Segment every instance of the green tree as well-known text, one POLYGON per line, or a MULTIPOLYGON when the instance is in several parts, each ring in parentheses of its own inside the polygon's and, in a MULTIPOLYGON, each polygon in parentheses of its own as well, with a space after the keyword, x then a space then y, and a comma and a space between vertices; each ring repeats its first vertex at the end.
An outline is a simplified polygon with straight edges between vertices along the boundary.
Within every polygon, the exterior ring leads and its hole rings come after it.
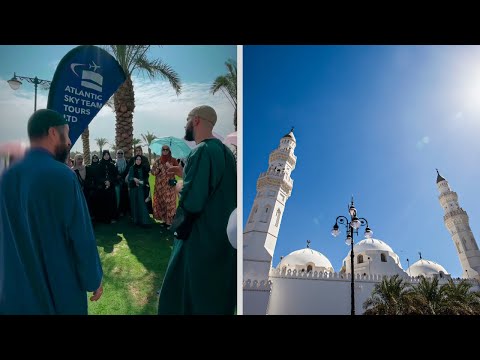
POLYGON ((421 275, 419 283, 412 288, 412 293, 417 314, 428 315, 438 315, 446 313, 448 306, 448 300, 444 292, 444 288, 440 287, 438 278, 426 278, 421 275))
POLYGON ((98 147, 99 147, 100 151, 99 150, 100 154, 101 154, 103 150, 103 148, 107 143, 108 145, 108 143, 107 139, 103 138, 96 138, 95 140, 98 147))
POLYGON ((146 135, 142 134, 141 135, 142 138, 144 142, 144 145, 146 145, 148 149, 149 164, 150 162, 151 164, 152 157, 152 153, 150 147, 151 144, 153 140, 154 140, 158 137, 153 134, 149 132, 148 131, 146 135))
POLYGON ((447 284, 442 285, 443 292, 448 300, 448 305, 445 309, 445 314, 454 315, 480 315, 480 292, 471 290, 472 286, 467 279, 463 279, 457 283, 456 283, 450 278, 447 284))
POLYGON ((126 80, 114 94, 114 109, 116 116, 116 130, 115 143, 118 148, 124 149, 125 153, 125 157, 128 161, 132 155, 130 151, 133 147, 133 115, 135 107, 135 100, 134 89, 132 81, 132 76, 137 70, 148 75, 151 80, 157 76, 169 81, 178 96, 181 91, 181 84, 179 76, 171 67, 159 59, 149 59, 147 55, 150 45, 107 45, 105 47, 116 59, 124 71, 126 76, 126 80))
POLYGON ((365 311, 364 315, 400 315, 407 314, 412 312, 411 305, 411 295, 410 286, 401 278, 397 275, 390 277, 384 277, 380 283, 375 284, 371 297, 366 300, 363 305, 365 311))
POLYGON ((235 131, 237 131, 237 65, 235 61, 231 59, 225 62, 228 72, 225 74, 217 77, 211 86, 212 95, 221 90, 224 95, 225 95, 232 105, 234 109, 234 123, 235 131))

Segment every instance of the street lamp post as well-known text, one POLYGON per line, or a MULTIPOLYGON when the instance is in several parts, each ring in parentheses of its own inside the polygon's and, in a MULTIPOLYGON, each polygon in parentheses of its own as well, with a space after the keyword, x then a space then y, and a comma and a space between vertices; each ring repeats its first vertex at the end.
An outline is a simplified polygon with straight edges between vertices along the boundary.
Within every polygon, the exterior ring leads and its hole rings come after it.
POLYGON ((7 81, 12 89, 15 90, 19 89, 22 83, 20 80, 24 80, 33 84, 34 84, 35 91, 34 104, 34 111, 36 111, 37 105, 37 89, 38 85, 41 85, 45 87, 45 89, 48 89, 52 81, 40 79, 37 77, 34 78, 21 76, 17 76, 15 72, 14 71, 14 76, 9 80, 7 81))
POLYGON ((344 216, 338 216, 332 230, 332 235, 335 237, 340 234, 339 225, 337 224, 344 224, 347 230, 347 237, 345 241, 346 244, 351 246, 351 252, 350 256, 351 260, 351 315, 355 315, 354 281, 354 240, 353 238, 354 234, 358 234, 358 229, 362 226, 366 226, 365 231, 365 237, 372 238, 373 232, 368 225, 368 221, 364 218, 358 218, 356 209, 354 206, 353 195, 348 209, 350 216, 350 220, 344 216))

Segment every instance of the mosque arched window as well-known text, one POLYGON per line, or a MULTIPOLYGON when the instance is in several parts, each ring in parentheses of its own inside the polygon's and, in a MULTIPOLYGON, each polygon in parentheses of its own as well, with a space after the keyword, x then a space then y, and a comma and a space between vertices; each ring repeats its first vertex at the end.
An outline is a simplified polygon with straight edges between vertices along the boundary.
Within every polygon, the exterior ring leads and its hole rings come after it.
POLYGON ((358 255, 357 258, 357 264, 363 263, 363 255, 358 255))
POLYGON ((383 252, 381 255, 381 262, 387 262, 387 259, 385 254, 383 252))
POLYGON ((307 272, 311 272, 313 268, 312 265, 308 265, 307 268, 307 272))

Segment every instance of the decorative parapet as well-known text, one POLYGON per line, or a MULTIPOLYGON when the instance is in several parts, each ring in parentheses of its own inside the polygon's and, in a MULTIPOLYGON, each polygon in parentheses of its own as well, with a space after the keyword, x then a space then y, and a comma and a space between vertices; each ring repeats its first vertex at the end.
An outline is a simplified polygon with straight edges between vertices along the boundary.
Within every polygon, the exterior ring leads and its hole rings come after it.
POLYGON ((280 160, 279 159, 288 161, 292 165, 296 163, 297 159, 296 155, 289 151, 291 150, 283 149, 275 149, 277 150, 273 151, 269 157, 269 162, 273 161, 280 160))
POLYGON ((243 288, 244 290, 257 291, 270 291, 271 287, 271 281, 269 280, 263 280, 261 281, 248 279, 244 281, 243 282, 243 288))
MULTIPOLYGON (((271 269, 269 276, 272 278, 290 278, 294 279, 315 280, 323 280, 350 281, 351 275, 349 274, 333 272, 321 272, 315 271, 305 272, 289 269, 271 269)), ((355 280, 362 281, 380 281, 384 275, 377 274, 365 275, 359 274, 355 274, 355 280)))
POLYGON ((270 169, 270 170, 260 173, 259 178, 259 179, 265 177, 273 177, 278 178, 292 185, 293 185, 293 180, 284 170, 280 171, 275 171, 274 169, 270 169))
POLYGON ((463 208, 458 208, 460 209, 454 210, 444 215, 444 221, 445 221, 457 215, 467 215, 466 211, 463 210, 463 208))
MULTIPOLYGON (((351 274, 332 272, 316 272, 318 271, 305 272, 289 269, 288 270, 271 268, 269 276, 271 278, 300 279, 303 280, 321 280, 344 281, 351 281, 351 274)), ((388 275, 380 274, 373 274, 365 275, 357 273, 354 279, 355 281, 364 282, 379 282, 388 275)), ((414 284, 419 283, 421 277, 411 277, 405 274, 402 277, 406 282, 414 284)), ((440 284, 447 283, 450 278, 448 277, 438 279, 440 284)), ((460 282, 463 279, 457 278, 451 279, 456 283, 460 282)))

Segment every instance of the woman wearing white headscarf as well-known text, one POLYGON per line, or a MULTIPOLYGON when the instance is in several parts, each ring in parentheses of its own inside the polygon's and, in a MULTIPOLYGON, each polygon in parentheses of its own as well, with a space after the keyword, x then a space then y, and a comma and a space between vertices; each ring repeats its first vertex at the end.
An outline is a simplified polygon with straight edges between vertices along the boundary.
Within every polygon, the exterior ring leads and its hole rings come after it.
POLYGON ((83 162, 83 155, 81 154, 76 154, 74 158, 74 165, 72 169, 76 174, 79 181, 81 187, 83 191, 85 191, 86 175, 86 168, 83 162))

